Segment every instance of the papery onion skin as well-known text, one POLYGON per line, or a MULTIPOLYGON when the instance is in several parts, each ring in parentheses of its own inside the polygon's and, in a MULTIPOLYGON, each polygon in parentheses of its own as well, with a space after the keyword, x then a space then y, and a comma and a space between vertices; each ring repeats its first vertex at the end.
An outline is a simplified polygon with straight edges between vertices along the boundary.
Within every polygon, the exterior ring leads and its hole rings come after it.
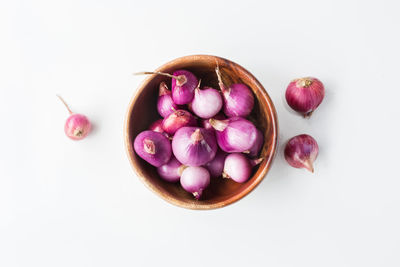
MULTIPOLYGON (((214 129, 212 125, 210 124, 209 119, 204 119, 202 120, 201 121, 201 126, 206 129, 209 130, 215 131, 214 130, 214 129)), ((219 113, 212 118, 214 119, 221 120, 225 120, 226 118, 226 116, 221 112, 219 113)))
POLYGON ((292 166, 296 168, 304 168, 308 170, 313 173, 314 171, 313 163, 318 156, 319 148, 317 143, 315 139, 309 135, 305 134, 301 134, 290 139, 287 143, 285 147, 284 153, 286 161, 292 166))
POLYGON ((172 149, 175 156, 182 164, 189 166, 200 166, 210 161, 215 157, 218 147, 213 133, 203 128, 193 127, 181 127, 175 134, 172 141, 172 149))
POLYGON ((189 112, 185 110, 177 110, 172 113, 166 117, 164 118, 162 126, 165 132, 171 135, 173 135, 176 131, 182 127, 189 126, 196 126, 197 122, 194 116, 189 112))
POLYGON ((258 129, 257 128, 256 134, 256 138, 254 143, 252 147, 248 152, 248 156, 250 157, 254 157, 258 156, 263 145, 264 141, 263 133, 258 129))
POLYGON ((223 171, 225 159, 227 155, 227 153, 221 150, 218 150, 216 155, 213 160, 210 161, 203 166, 206 168, 207 168, 212 178, 213 177, 217 177, 221 176, 223 171))
POLYGON ((81 114, 73 113, 67 119, 64 128, 65 133, 70 139, 75 140, 80 140, 84 138, 90 133, 91 129, 91 124, 87 117, 81 114))
POLYGON ((225 178, 229 178, 239 183, 244 183, 250 178, 252 170, 252 165, 247 157, 240 153, 232 153, 227 156, 224 163, 223 176, 225 178))
POLYGON ((251 112, 254 106, 254 97, 252 92, 247 85, 243 84, 233 84, 228 87, 223 83, 220 71, 218 65, 215 70, 218 78, 219 86, 221 90, 224 102, 223 109, 224 112, 227 117, 247 117, 251 112))
POLYGON ((288 104, 291 108, 300 113, 305 117, 309 117, 320 104, 323 100, 325 93, 324 85, 321 81, 316 78, 312 77, 306 77, 293 80, 288 86, 286 90, 285 96, 288 104))
POLYGON ((160 84, 159 91, 159 95, 157 103, 157 108, 158 112, 162 117, 166 117, 167 116, 179 108, 178 107, 173 101, 171 92, 168 88, 165 82, 161 82, 160 84))
POLYGON ((188 167, 183 170, 180 180, 180 182, 185 191, 186 191, 193 194, 193 195, 196 199, 200 199, 201 196, 204 190, 205 189, 209 186, 210 182, 210 175, 207 169, 202 167, 188 167))
POLYGON ((174 183, 175 182, 179 181, 181 173, 181 169, 183 172, 184 165, 181 163, 172 155, 169 161, 165 164, 157 168, 157 171, 161 178, 165 180, 166 181, 174 183))
POLYGON ((179 77, 183 77, 183 79, 172 79, 172 97, 175 104, 182 105, 187 104, 191 102, 194 96, 194 91, 198 84, 198 80, 196 76, 192 73, 190 71, 184 70, 178 70, 173 73, 173 75, 179 77))
POLYGON ((223 103, 222 98, 220 92, 213 88, 209 87, 205 87, 201 90, 198 86, 195 90, 193 101, 191 103, 191 109, 193 110, 194 114, 201 118, 205 119, 213 117, 221 110, 223 103))
POLYGON ((222 120, 210 119, 210 123, 211 123, 215 130, 216 137, 219 147, 226 152, 230 153, 235 152, 242 152, 249 151, 253 146, 256 140, 257 134, 257 128, 249 121, 243 118, 239 117, 233 117, 226 120, 222 120))
POLYGON ((142 132, 135 138, 134 143, 134 149, 137 154, 143 159, 152 165, 158 167, 166 163, 170 160, 172 152, 170 141, 163 134, 149 130, 147 130, 142 132))

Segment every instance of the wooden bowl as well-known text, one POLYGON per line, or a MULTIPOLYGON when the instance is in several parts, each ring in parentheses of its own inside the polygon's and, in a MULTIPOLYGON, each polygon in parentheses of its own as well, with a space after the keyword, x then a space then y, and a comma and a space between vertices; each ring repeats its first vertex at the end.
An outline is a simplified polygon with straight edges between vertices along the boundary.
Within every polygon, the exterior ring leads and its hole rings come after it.
POLYGON ((159 178, 156 169, 136 155, 133 148, 133 142, 136 136, 144 130, 148 129, 149 125, 156 120, 161 118, 157 111, 156 106, 160 81, 166 81, 170 86, 171 80, 165 76, 157 75, 148 75, 139 87, 130 103, 126 116, 124 132, 126 149, 131 165, 144 184, 155 193, 167 201, 178 206, 191 209, 213 209, 222 207, 232 203, 242 198, 255 188, 262 180, 269 169, 276 150, 278 132, 276 111, 270 98, 263 87, 252 74, 238 64, 219 57, 206 55, 194 55, 179 58, 167 63, 155 71, 171 73, 179 69, 185 69, 194 73, 197 77, 202 79, 202 85, 219 89, 215 72, 216 63, 219 64, 223 78, 225 84, 238 83, 244 83, 252 90, 255 96, 255 105, 249 119, 263 132, 265 139, 261 154, 264 159, 260 165, 254 169, 252 177, 246 183, 236 183, 230 179, 212 178, 210 186, 205 190, 200 200, 195 200, 192 195, 183 190, 179 183, 170 183, 159 178))

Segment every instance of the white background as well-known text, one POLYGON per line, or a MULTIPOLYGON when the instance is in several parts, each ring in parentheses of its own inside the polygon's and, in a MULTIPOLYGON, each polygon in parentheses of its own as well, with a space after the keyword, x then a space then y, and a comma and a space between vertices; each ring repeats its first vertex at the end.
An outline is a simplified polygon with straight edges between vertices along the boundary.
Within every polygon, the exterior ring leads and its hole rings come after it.
POLYGON ((400 202, 399 148, 399 30, 400 22, 398 1, 248 1, 86 1, 2 0, 0 6, 0 266, 58 267, 151 266, 400 266, 399 206, 400 202), (190 211, 170 205, 148 190, 136 177, 126 157, 123 141, 123 120, 129 101, 143 77, 131 76, 133 72, 153 69, 174 58, 192 54, 214 54, 233 60, 251 71, 266 88, 277 108, 280 130, 279 152, 267 177, 249 196, 226 208, 210 211, 190 211), (284 90, 291 79, 307 75, 319 77, 326 85, 326 98, 310 120, 305 120, 290 111, 284 101, 284 90), (289 167, 283 159, 282 146, 287 139, 299 133, 308 133, 315 137, 320 146, 320 154, 315 164, 315 174, 289 167), (68 113, 56 97, 56 93, 62 94, 75 112, 87 114, 96 127, 85 141, 73 142, 64 136, 63 125, 68 113))

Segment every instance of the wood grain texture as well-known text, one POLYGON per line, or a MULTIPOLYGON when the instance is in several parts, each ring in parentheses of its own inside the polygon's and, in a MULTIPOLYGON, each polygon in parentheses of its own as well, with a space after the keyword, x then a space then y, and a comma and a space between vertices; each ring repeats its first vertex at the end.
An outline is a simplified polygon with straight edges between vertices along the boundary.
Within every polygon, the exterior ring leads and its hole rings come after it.
POLYGON ((263 87, 252 74, 242 67, 235 63, 223 58, 207 55, 194 55, 179 58, 167 63, 156 70, 170 73, 179 69, 186 69, 194 73, 197 77, 202 79, 202 86, 209 86, 219 89, 215 69, 217 62, 220 67, 224 82, 227 86, 233 83, 243 83, 249 86, 255 95, 255 105, 249 119, 264 133, 265 141, 261 153, 264 160, 258 167, 254 169, 252 177, 246 182, 241 184, 228 179, 217 178, 213 179, 200 200, 195 200, 192 195, 183 190, 179 184, 169 183, 159 178, 155 168, 136 155, 133 149, 133 139, 142 131, 148 129, 149 125, 157 119, 161 118, 157 112, 156 106, 158 94, 159 83, 164 80, 170 85, 171 79, 158 75, 151 75, 146 78, 139 87, 129 105, 125 120, 124 135, 127 154, 131 164, 138 176, 147 187, 167 201, 178 206, 191 209, 213 209, 222 207, 232 203, 242 198, 255 188, 262 180, 270 168, 277 146, 278 129, 276 111, 270 98, 263 87))

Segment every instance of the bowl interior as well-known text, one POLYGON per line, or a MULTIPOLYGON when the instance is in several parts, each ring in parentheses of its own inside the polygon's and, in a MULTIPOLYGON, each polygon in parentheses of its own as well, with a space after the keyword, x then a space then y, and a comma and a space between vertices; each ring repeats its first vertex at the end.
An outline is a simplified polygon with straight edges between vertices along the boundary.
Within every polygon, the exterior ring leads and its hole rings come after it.
POLYGON ((202 86, 210 86, 219 89, 215 69, 217 62, 220 67, 224 83, 228 85, 235 83, 244 83, 253 91, 255 98, 255 106, 249 118, 264 133, 265 141, 260 156, 264 158, 261 164, 254 169, 252 177, 246 182, 241 184, 228 179, 217 178, 211 179, 211 184, 204 192, 201 200, 195 200, 192 195, 183 190, 179 183, 175 184, 164 181, 159 177, 155 168, 136 155, 133 149, 133 139, 142 131, 148 129, 151 123, 161 118, 156 109, 160 81, 166 81, 169 87, 172 79, 159 75, 148 76, 139 88, 129 107, 126 120, 125 138, 129 158, 135 170, 144 183, 151 189, 169 202, 182 207, 196 209, 210 209, 224 206, 238 200, 252 190, 264 177, 270 165, 276 149, 277 130, 275 109, 269 97, 262 86, 250 73, 240 66, 228 60, 212 56, 189 56, 173 60, 156 70, 170 73, 179 69, 186 69, 194 73, 197 77, 202 79, 202 86))

